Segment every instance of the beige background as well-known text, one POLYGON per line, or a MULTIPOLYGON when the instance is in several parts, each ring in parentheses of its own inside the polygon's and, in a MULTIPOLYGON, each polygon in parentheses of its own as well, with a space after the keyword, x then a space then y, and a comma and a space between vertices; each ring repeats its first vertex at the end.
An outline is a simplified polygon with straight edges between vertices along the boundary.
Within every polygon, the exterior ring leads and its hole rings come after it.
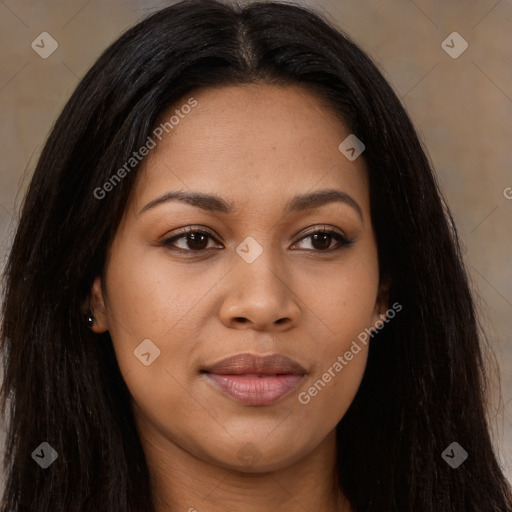
MULTIPOLYGON (((499 362, 504 407, 496 421, 495 441, 508 477, 512 479, 512 267, 512 199, 505 198, 507 187, 512 187, 511 119, 512 114, 512 0, 317 0, 303 1, 325 13, 371 55, 405 104, 427 148, 456 221, 488 334, 499 362), (443 50, 441 43, 456 30, 470 46, 455 60, 443 50)), ((0 146, 2 153, 0 164, 0 272, 16 225, 16 210, 49 130, 78 81, 99 55, 120 33, 143 17, 172 2, 144 0, 2 0, 0 4, 0 146), (58 43, 58 48, 48 59, 42 59, 30 46, 42 32, 48 32, 58 43)))

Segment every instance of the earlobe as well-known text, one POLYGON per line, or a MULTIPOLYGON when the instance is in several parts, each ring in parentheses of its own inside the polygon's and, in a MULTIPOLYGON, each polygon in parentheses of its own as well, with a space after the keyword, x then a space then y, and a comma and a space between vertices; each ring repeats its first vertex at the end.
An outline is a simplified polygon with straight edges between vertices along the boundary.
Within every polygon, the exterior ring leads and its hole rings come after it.
POLYGON ((91 330, 96 333, 102 333, 108 331, 108 322, 102 286, 102 282, 101 277, 97 276, 93 283, 90 294, 90 305, 88 315, 88 325, 91 330))

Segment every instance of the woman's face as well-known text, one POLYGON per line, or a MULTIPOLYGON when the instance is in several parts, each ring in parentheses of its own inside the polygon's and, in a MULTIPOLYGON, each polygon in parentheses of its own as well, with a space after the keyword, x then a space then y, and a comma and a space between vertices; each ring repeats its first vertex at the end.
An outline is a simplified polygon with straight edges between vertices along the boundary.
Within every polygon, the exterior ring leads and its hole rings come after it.
MULTIPOLYGON (((197 103, 172 129, 143 160, 130 203, 110 249, 103 282, 97 277, 92 292, 92 305, 97 320, 95 331, 109 330, 123 377, 133 397, 135 418, 142 436, 164 453, 166 446, 181 449, 202 460, 247 471, 264 471, 282 468, 311 454, 333 431, 354 398, 365 369, 368 348, 357 336, 372 327, 386 308, 379 289, 377 249, 370 216, 368 179, 362 156, 350 161, 337 147, 351 132, 312 95, 300 87, 250 85, 201 90, 192 95, 197 103), (183 201, 166 194, 202 195, 183 201), (315 196, 321 190, 331 194, 315 196), (329 234, 313 234, 322 229, 329 234)), ((181 104, 162 116, 166 121, 181 104)))

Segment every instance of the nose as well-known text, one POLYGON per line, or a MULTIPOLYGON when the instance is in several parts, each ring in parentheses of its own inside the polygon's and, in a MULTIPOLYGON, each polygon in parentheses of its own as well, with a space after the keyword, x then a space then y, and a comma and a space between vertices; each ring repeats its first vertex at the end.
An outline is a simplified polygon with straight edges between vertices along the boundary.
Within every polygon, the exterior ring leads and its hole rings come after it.
POLYGON ((297 325, 300 312, 297 296, 282 266, 277 266, 271 262, 265 250, 257 259, 250 264, 241 259, 237 260, 234 267, 225 278, 226 288, 224 298, 220 310, 220 319, 226 327, 278 332, 286 331, 297 325))

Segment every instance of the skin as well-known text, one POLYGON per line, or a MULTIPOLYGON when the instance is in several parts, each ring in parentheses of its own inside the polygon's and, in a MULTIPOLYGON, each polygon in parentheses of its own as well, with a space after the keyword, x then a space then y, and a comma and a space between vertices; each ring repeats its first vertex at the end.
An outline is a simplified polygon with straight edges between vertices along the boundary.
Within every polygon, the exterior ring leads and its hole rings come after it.
MULTIPOLYGON (((143 161, 128 208, 109 251, 103 277, 95 280, 90 298, 95 317, 94 332, 110 332, 121 371, 133 398, 133 412, 152 477, 157 511, 236 511, 243 505, 245 512, 346 511, 350 509, 335 480, 335 428, 353 400, 365 370, 368 346, 360 343, 361 351, 306 404, 300 403, 298 393, 306 391, 342 356, 365 328, 370 328, 387 309, 384 286, 380 284, 375 236, 371 222, 368 179, 363 156, 351 162, 337 148, 351 131, 313 94, 299 86, 249 85, 199 90, 192 95, 199 103, 143 161), (273 404, 262 406, 241 405, 213 388, 199 372, 204 366, 241 352, 260 354, 283 353, 301 364, 308 372, 298 388, 273 404), (236 205, 233 213, 209 212, 183 202, 169 201, 139 213, 144 206, 167 192, 178 190, 215 194, 236 205), (284 214, 284 207, 293 196, 323 189, 339 189, 358 203, 361 213, 347 203, 329 202, 303 212, 284 214), (199 243, 184 237, 167 246, 161 244, 187 225, 210 230, 216 236, 199 243), (150 339, 162 352, 149 366, 142 365, 133 352, 144 339, 150 339), (264 250, 256 260, 248 264, 235 250, 250 235, 264 250), (325 226, 340 230, 353 244, 340 247, 336 238, 315 240, 309 234, 325 226), (252 454, 252 465, 241 455, 252 454)), ((175 106, 162 117, 171 116, 175 106)))

